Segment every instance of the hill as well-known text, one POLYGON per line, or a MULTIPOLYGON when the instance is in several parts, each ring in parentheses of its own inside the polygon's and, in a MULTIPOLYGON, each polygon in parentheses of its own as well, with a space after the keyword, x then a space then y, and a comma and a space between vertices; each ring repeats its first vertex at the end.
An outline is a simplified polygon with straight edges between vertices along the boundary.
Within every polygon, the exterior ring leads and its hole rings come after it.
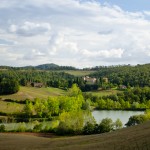
POLYGON ((28 69, 45 70, 78 70, 74 67, 70 66, 60 66, 56 64, 52 63, 48 64, 43 64, 35 66, 31 66, 19 67, 14 67, 16 68, 29 70, 28 69))
POLYGON ((128 65, 108 66, 103 66, 92 68, 90 69, 95 71, 91 76, 102 79, 102 78, 107 77, 109 82, 112 84, 122 85, 134 87, 139 86, 139 87, 150 86, 150 64, 146 64, 142 65, 138 65, 134 66, 128 65))
POLYGON ((29 87, 25 87, 21 86, 19 92, 15 93, 16 94, 5 95, 1 95, 0 98, 5 99, 19 100, 32 99, 37 98, 41 98, 41 99, 49 97, 54 96, 64 95, 66 92, 66 91, 56 88, 48 87, 50 88, 46 88, 42 87, 44 88, 29 87))
MULTIPOLYGON (((37 150, 49 150, 47 149, 54 150, 60 149, 69 150, 99 150, 150 150, 150 122, 146 122, 146 123, 139 125, 123 129, 109 133, 93 135, 85 136, 64 137, 59 138, 57 137, 51 138, 37 137, 30 135, 22 135, 18 134, 2 133, 0 135, 0 149, 3 150, 7 150, 11 149, 20 150, 24 149, 28 150, 32 149, 32 150, 36 149, 37 150)), ((43 135, 42 133, 41 136, 43 135)))
POLYGON ((43 64, 35 66, 28 66, 18 67, 4 66, 0 66, 0 69, 21 69, 28 70, 32 69, 32 70, 36 69, 37 70, 76 70, 78 69, 72 66, 60 66, 56 64, 52 63, 49 64, 43 64))

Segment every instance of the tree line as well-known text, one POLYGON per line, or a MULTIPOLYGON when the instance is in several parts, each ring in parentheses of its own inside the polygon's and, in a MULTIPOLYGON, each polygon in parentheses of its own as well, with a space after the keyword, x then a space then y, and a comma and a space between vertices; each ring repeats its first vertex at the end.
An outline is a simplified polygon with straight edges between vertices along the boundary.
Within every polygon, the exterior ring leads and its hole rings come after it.
POLYGON ((96 72, 92 74, 91 75, 91 76, 99 78, 103 77, 107 77, 109 79, 109 83, 113 84, 114 85, 124 85, 129 87, 129 86, 133 87, 140 86, 138 87, 150 86, 150 64, 146 64, 142 65, 138 65, 134 66, 128 65, 108 66, 101 66, 93 68, 90 70, 95 70, 96 72))
POLYGON ((111 109, 118 110, 116 109, 125 110, 123 109, 127 110, 131 109, 132 110, 140 109, 138 110, 150 109, 150 88, 148 87, 139 88, 141 87, 137 87, 133 88, 127 89, 124 91, 116 93, 118 94, 113 94, 105 96, 94 96, 91 94, 89 94, 85 93, 84 95, 85 99, 90 99, 88 100, 92 103, 90 104, 93 105, 98 109, 102 109, 111 110, 111 109))

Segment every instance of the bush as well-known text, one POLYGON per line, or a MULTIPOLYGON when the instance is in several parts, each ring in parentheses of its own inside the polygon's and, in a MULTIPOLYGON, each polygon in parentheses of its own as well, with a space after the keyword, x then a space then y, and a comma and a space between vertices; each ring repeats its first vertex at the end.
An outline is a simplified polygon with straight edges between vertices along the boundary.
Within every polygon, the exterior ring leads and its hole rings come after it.
POLYGON ((22 124, 21 122, 16 130, 16 132, 26 132, 27 131, 26 124, 23 122, 22 124))
POLYGON ((100 131, 102 133, 109 132, 113 130, 113 126, 114 126, 112 119, 108 118, 104 118, 106 119, 103 119, 99 125, 100 131))
POLYGON ((5 132, 5 125, 0 125, 0 132, 5 132))
POLYGON ((88 135, 93 134, 95 131, 95 124, 93 124, 89 122, 87 122, 83 129, 83 134, 88 135))
POLYGON ((58 127, 56 131, 56 134, 61 135, 67 135, 74 134, 74 130, 67 126, 65 122, 60 122, 58 127))
POLYGON ((33 131, 36 132, 41 132, 43 128, 42 124, 38 124, 34 126, 33 131))
POLYGON ((147 116, 143 114, 139 115, 135 115, 130 117, 128 121, 125 125, 127 126, 131 126, 135 125, 140 124, 148 120, 147 116))

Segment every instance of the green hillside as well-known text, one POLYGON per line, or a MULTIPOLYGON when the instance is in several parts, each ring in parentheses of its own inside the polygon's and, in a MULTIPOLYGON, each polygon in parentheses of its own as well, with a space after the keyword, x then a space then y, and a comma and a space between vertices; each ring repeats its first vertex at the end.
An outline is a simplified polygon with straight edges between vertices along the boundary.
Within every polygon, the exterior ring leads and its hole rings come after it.
POLYGON ((66 91, 56 88, 46 88, 42 87, 44 88, 29 87, 25 87, 21 86, 19 92, 14 94, 8 95, 4 95, 0 96, 1 99, 6 99, 21 100, 30 99, 39 98, 43 99, 48 97, 55 96, 63 95, 67 92, 66 91))
POLYGON ((26 149, 27 150, 57 150, 150 150, 150 122, 146 122, 146 123, 139 125, 123 129, 109 133, 93 135, 85 136, 64 137, 58 138, 54 136, 51 134, 37 134, 35 135, 42 136, 48 136, 51 138, 37 137, 36 137, 32 135, 28 135, 26 132, 26 135, 15 134, 7 133, 1 133, 0 136, 0 149, 3 150, 7 150, 11 149, 20 150, 26 149))
POLYGON ((90 75, 90 74, 95 73, 95 71, 89 70, 66 70, 63 72, 70 74, 71 75, 78 76, 78 77, 90 75))

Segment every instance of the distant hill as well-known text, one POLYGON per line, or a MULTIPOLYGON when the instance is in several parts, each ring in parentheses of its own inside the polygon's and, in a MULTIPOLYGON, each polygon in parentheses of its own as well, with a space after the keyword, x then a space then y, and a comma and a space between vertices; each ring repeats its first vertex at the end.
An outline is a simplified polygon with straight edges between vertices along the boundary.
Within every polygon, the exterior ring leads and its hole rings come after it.
POLYGON ((39 70, 78 70, 74 67, 70 66, 60 66, 53 63, 49 63, 51 64, 44 64, 33 67, 39 70))
POLYGON ((48 64, 43 64, 35 66, 27 66, 19 67, 5 66, 0 66, 1 71, 3 69, 23 69, 27 70, 31 69, 35 70, 33 69, 38 70, 78 70, 78 69, 72 66, 60 66, 56 64, 52 63, 48 64))
POLYGON ((41 69, 44 70, 55 69, 53 70, 60 68, 60 66, 56 64, 52 63, 48 64, 42 64, 34 67, 37 69, 41 69))

